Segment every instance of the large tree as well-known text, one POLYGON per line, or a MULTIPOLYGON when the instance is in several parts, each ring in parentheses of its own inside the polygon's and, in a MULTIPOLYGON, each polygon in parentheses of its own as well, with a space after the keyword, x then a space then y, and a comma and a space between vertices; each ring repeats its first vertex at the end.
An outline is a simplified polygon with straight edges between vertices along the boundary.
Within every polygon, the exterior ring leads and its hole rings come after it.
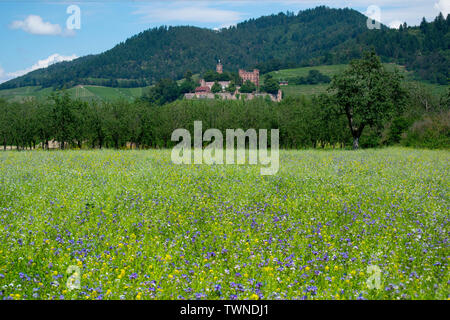
POLYGON ((215 82, 211 88, 211 92, 216 93, 218 93, 222 91, 222 88, 220 84, 216 81, 215 82))
POLYGON ((278 81, 272 78, 266 78, 266 79, 262 88, 263 90, 264 91, 272 94, 276 94, 280 88, 278 81))
POLYGON ((74 137, 75 125, 75 112, 74 103, 67 91, 61 92, 55 92, 50 95, 50 100, 52 103, 52 126, 55 133, 55 138, 60 144, 60 148, 64 149, 66 143, 71 141, 74 137))
POLYGON ((381 126, 384 121, 388 119, 397 111, 401 110, 404 104, 405 92, 401 86, 401 77, 396 71, 392 72, 388 72, 383 66, 379 58, 374 51, 365 52, 362 59, 353 60, 346 71, 334 77, 330 86, 329 90, 333 92, 338 111, 347 117, 348 123, 353 139, 353 149, 359 149, 359 139, 363 131, 366 126, 381 126))
POLYGON ((164 79, 160 81, 146 92, 143 97, 143 100, 159 105, 163 105, 163 104, 172 102, 180 97, 180 89, 176 81, 169 79, 164 79))

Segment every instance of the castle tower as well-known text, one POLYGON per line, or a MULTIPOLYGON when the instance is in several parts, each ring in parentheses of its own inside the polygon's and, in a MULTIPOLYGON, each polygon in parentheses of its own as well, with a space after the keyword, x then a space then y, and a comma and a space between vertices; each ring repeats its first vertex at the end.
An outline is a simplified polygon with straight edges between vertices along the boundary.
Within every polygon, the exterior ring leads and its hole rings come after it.
POLYGON ((223 72, 223 67, 220 61, 220 58, 216 67, 216 72, 220 74, 224 73, 223 72))
POLYGON ((258 69, 254 69, 253 72, 249 72, 242 69, 239 69, 239 75, 242 79, 244 83, 246 81, 248 80, 252 82, 258 87, 259 87, 259 71, 258 69))

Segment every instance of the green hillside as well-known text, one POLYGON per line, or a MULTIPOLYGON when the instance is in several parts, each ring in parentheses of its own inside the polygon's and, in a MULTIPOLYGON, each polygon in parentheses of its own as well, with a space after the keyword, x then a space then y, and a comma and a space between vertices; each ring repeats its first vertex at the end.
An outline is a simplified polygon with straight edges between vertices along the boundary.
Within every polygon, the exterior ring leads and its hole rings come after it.
POLYGON ((449 43, 450 17, 444 18, 441 13, 433 22, 423 21, 419 27, 403 27, 397 30, 382 26, 380 30, 366 28, 367 17, 357 11, 350 9, 332 9, 323 6, 294 13, 290 12, 275 14, 245 21, 234 26, 217 30, 188 26, 160 27, 147 30, 136 35, 100 54, 84 56, 69 62, 61 62, 0 84, 0 89, 7 89, 30 86, 55 87, 72 87, 76 85, 95 85, 113 87, 139 87, 153 84, 162 79, 168 78, 174 80, 182 78, 187 70, 201 74, 215 67, 218 59, 222 59, 224 71, 234 71, 240 68, 251 69, 256 67, 263 73, 287 68, 333 64, 345 64, 356 58, 360 58, 363 51, 373 47, 383 62, 392 62, 407 66, 408 70, 413 70, 416 77, 435 83, 448 84, 449 72, 449 43))
POLYGON ((342 64, 338 65, 330 65, 320 66, 308 67, 288 69, 284 69, 276 71, 270 72, 273 77, 278 80, 285 80, 293 77, 297 77, 302 76, 302 77, 307 76, 310 70, 317 70, 321 72, 321 73, 330 77, 343 71, 347 68, 347 64, 342 64))
MULTIPOLYGON (((313 70, 317 70, 321 73, 330 77, 331 77, 343 71, 347 68, 347 64, 341 64, 337 65, 329 65, 321 66, 286 69, 275 71, 269 73, 275 79, 279 81, 288 81, 293 78, 298 77, 304 77, 308 75, 309 71, 313 70)), ((424 86, 435 95, 440 95, 447 92, 449 86, 436 84, 425 81, 419 81, 415 80, 414 73, 406 70, 405 67, 390 63, 384 63, 385 68, 391 71, 396 67, 404 77, 405 81, 412 83, 419 83, 424 86)), ((281 86, 285 97, 292 96, 297 96, 304 95, 308 96, 316 94, 327 93, 328 84, 302 85, 294 85, 290 84, 286 86, 281 86)))
MULTIPOLYGON (((142 96, 143 92, 147 87, 129 88, 116 88, 99 86, 79 85, 66 90, 71 94, 73 98, 89 101, 95 100, 102 101, 113 101, 121 98, 130 101, 142 96)), ((0 90, 0 97, 9 101, 21 101, 28 98, 46 98, 54 90, 51 88, 42 88, 39 86, 28 86, 26 87, 0 90)))
MULTIPOLYGON (((86 85, 78 85, 67 90, 73 96, 71 97, 89 101, 93 100, 106 101, 113 101, 121 98, 126 100, 131 101, 142 96, 142 95, 148 87, 127 88, 86 85)), ((307 76, 309 71, 314 70, 318 70, 323 74, 331 77, 345 70, 348 65, 342 64, 337 65, 329 65, 278 70, 268 73, 278 80, 287 80, 297 77, 303 77, 307 76)), ((54 90, 51 88, 42 88, 39 86, 28 86, 26 87, 0 90, 0 97, 10 101, 18 101, 32 97, 39 98, 45 98, 54 90)), ((329 84, 301 85, 291 85, 281 87, 285 97, 305 95, 309 96, 317 94, 326 93, 329 84)), ((428 82, 415 80, 413 73, 408 71, 402 66, 385 63, 385 67, 390 70, 396 68, 400 70, 407 82, 418 82, 427 88, 435 95, 440 95, 446 92, 449 86, 445 85, 433 84, 428 82)), ((201 77, 197 74, 193 78, 197 80, 201 77)), ((263 84, 263 75, 260 80, 263 84)))

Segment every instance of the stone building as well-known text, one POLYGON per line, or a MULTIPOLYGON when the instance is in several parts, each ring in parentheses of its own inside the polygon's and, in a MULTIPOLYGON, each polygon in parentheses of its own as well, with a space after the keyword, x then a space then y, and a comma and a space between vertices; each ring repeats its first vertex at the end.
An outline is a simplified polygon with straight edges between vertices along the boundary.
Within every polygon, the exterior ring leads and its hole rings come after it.
MULTIPOLYGON (((201 79, 200 82, 200 87, 208 87, 211 91, 211 89, 215 82, 207 82, 203 79, 201 79)), ((221 89, 224 90, 227 88, 230 83, 230 81, 218 81, 219 85, 223 88, 221 89)))
MULTIPOLYGON (((196 88, 194 93, 186 93, 185 96, 186 99, 212 99, 219 98, 225 100, 233 100, 242 99, 250 100, 258 97, 262 97, 264 98, 269 97, 272 101, 279 102, 282 100, 282 93, 280 89, 277 94, 262 93, 258 92, 259 90, 259 70, 255 69, 251 72, 239 68, 239 76, 244 82, 248 80, 255 84, 258 89, 255 93, 245 94, 240 94, 239 91, 240 87, 238 85, 234 93, 224 92, 229 85, 231 81, 218 81, 218 82, 222 88, 222 92, 215 93, 215 94, 210 91, 215 82, 208 82, 203 79, 200 80, 200 85, 196 88)), ((216 72, 222 75, 223 71, 223 67, 220 60, 216 66, 216 72)))
POLYGON ((248 80, 255 84, 256 87, 259 87, 259 70, 257 69, 255 69, 251 72, 246 71, 242 69, 239 69, 239 75, 242 79, 244 83, 246 81, 248 80))
POLYGON ((278 90, 277 94, 263 93, 253 93, 245 94, 236 92, 232 93, 226 92, 213 93, 207 90, 203 91, 197 91, 197 89, 195 93, 186 93, 185 96, 186 99, 211 99, 232 100, 236 100, 240 99, 247 100, 251 100, 257 98, 270 98, 271 101, 276 102, 281 102, 282 98, 282 91, 278 90))

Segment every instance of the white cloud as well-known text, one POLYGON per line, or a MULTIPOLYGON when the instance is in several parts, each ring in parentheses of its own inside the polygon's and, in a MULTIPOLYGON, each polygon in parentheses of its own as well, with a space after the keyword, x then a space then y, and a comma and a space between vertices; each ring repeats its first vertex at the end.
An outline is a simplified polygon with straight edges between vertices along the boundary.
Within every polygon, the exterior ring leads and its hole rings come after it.
POLYGON ((450 0, 439 0, 439 2, 437 3, 435 3, 435 8, 441 12, 443 13, 444 17, 446 17, 449 13, 450 15, 450 0))
POLYGON ((29 15, 23 20, 16 20, 11 23, 10 26, 11 29, 20 29, 28 33, 35 35, 53 35, 72 36, 75 34, 74 30, 64 29, 63 30, 59 24, 53 24, 49 22, 45 22, 40 16, 36 15, 29 15))
POLYGON ((27 69, 10 72, 6 73, 0 66, 0 83, 4 82, 9 80, 26 74, 30 72, 38 69, 45 68, 55 63, 65 61, 70 61, 75 59, 79 57, 74 54, 67 56, 61 55, 56 53, 51 55, 47 58, 40 60, 27 69))
POLYGON ((198 2, 200 3, 186 5, 186 3, 175 2, 169 5, 155 6, 157 5, 147 6, 140 6, 138 10, 134 11, 133 14, 142 15, 142 22, 162 22, 160 23, 175 22, 190 23, 194 22, 205 23, 217 23, 218 26, 226 26, 233 25, 242 20, 243 20, 243 14, 237 11, 214 8, 208 7, 208 2, 198 2))

